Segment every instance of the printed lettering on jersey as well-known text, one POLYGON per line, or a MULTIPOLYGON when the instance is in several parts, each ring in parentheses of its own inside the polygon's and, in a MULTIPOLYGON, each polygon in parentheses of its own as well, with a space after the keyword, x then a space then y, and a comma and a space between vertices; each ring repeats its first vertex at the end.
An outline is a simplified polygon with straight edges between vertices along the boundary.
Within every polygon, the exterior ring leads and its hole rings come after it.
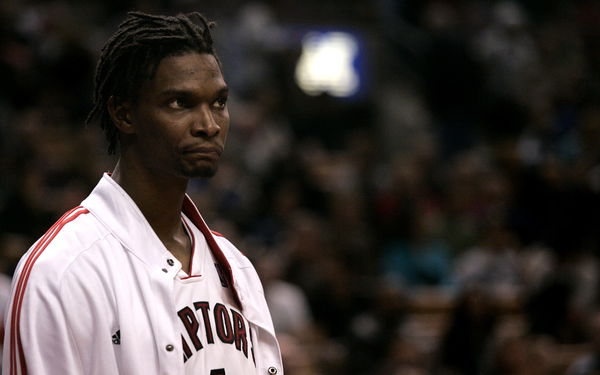
POLYGON ((225 345, 225 349, 234 348, 237 353, 255 365, 255 362, 249 325, 247 321, 240 312, 221 303, 215 303, 212 307, 207 301, 198 301, 179 310, 178 315, 185 329, 181 334, 182 340, 183 356, 184 364, 199 352, 220 345, 225 345))

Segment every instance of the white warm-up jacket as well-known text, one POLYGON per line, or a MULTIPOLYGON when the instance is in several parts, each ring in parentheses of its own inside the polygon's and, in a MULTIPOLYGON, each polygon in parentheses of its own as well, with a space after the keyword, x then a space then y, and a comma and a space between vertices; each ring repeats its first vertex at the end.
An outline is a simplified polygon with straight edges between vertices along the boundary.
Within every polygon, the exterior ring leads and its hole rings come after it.
MULTIPOLYGON (((75 374, 98 375, 167 375, 184 373, 182 343, 174 301, 174 278, 182 266, 164 246, 131 198, 111 177, 105 174, 92 192, 79 206, 67 213, 23 255, 14 275, 10 303, 7 309, 3 359, 3 375, 66 375, 75 374)), ((234 294, 249 324, 258 374, 283 374, 280 351, 260 280, 250 261, 225 238, 209 230, 192 201, 186 196, 182 211, 203 233, 215 257, 227 271, 234 288, 234 294)))

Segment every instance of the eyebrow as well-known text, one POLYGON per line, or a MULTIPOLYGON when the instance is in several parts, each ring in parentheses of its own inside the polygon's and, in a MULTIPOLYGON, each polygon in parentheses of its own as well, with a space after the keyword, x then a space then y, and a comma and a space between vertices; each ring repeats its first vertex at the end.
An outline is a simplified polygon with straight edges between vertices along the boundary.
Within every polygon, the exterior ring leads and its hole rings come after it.
MULTIPOLYGON (((160 97, 177 96, 194 96, 195 94, 194 90, 182 89, 166 89, 159 94, 160 97)), ((216 92, 217 96, 223 96, 228 94, 230 89, 226 85, 222 87, 216 92)))

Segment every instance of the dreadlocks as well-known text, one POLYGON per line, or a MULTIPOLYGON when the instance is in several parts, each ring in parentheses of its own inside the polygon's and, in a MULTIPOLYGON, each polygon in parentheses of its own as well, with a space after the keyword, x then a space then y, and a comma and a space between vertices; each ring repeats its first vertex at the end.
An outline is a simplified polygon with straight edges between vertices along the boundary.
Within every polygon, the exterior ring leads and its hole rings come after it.
POLYGON ((128 100, 136 101, 141 85, 145 80, 152 79, 161 60, 166 57, 191 52, 212 54, 219 61, 213 47, 213 42, 210 30, 214 25, 197 12, 172 16, 151 15, 139 12, 129 12, 125 21, 120 24, 117 30, 102 48, 100 57, 96 68, 93 100, 94 105, 86 120, 86 125, 97 117, 108 141, 108 154, 114 154, 118 143, 118 130, 112 121, 107 108, 107 104, 111 95, 120 102, 128 100))

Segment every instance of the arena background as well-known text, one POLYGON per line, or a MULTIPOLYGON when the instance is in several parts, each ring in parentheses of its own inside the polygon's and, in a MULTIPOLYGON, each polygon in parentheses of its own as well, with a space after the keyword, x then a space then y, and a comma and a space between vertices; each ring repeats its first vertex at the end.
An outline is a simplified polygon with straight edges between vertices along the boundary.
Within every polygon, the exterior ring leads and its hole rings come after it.
POLYGON ((600 350, 600 106, 600 2, 589 0, 555 1, 413 0, 196 1, 188 0, 27 1, 3 0, 0 4, 0 236, 1 272, 10 277, 19 256, 65 211, 78 204, 113 163, 99 128, 82 124, 90 107, 92 76, 99 49, 128 10, 173 13, 198 10, 219 24, 214 31, 226 78, 232 89, 230 104, 232 127, 224 160, 214 180, 193 182, 189 191, 213 229, 224 233, 254 261, 263 279, 283 351, 287 375, 330 374, 592 374, 594 353, 600 350))

